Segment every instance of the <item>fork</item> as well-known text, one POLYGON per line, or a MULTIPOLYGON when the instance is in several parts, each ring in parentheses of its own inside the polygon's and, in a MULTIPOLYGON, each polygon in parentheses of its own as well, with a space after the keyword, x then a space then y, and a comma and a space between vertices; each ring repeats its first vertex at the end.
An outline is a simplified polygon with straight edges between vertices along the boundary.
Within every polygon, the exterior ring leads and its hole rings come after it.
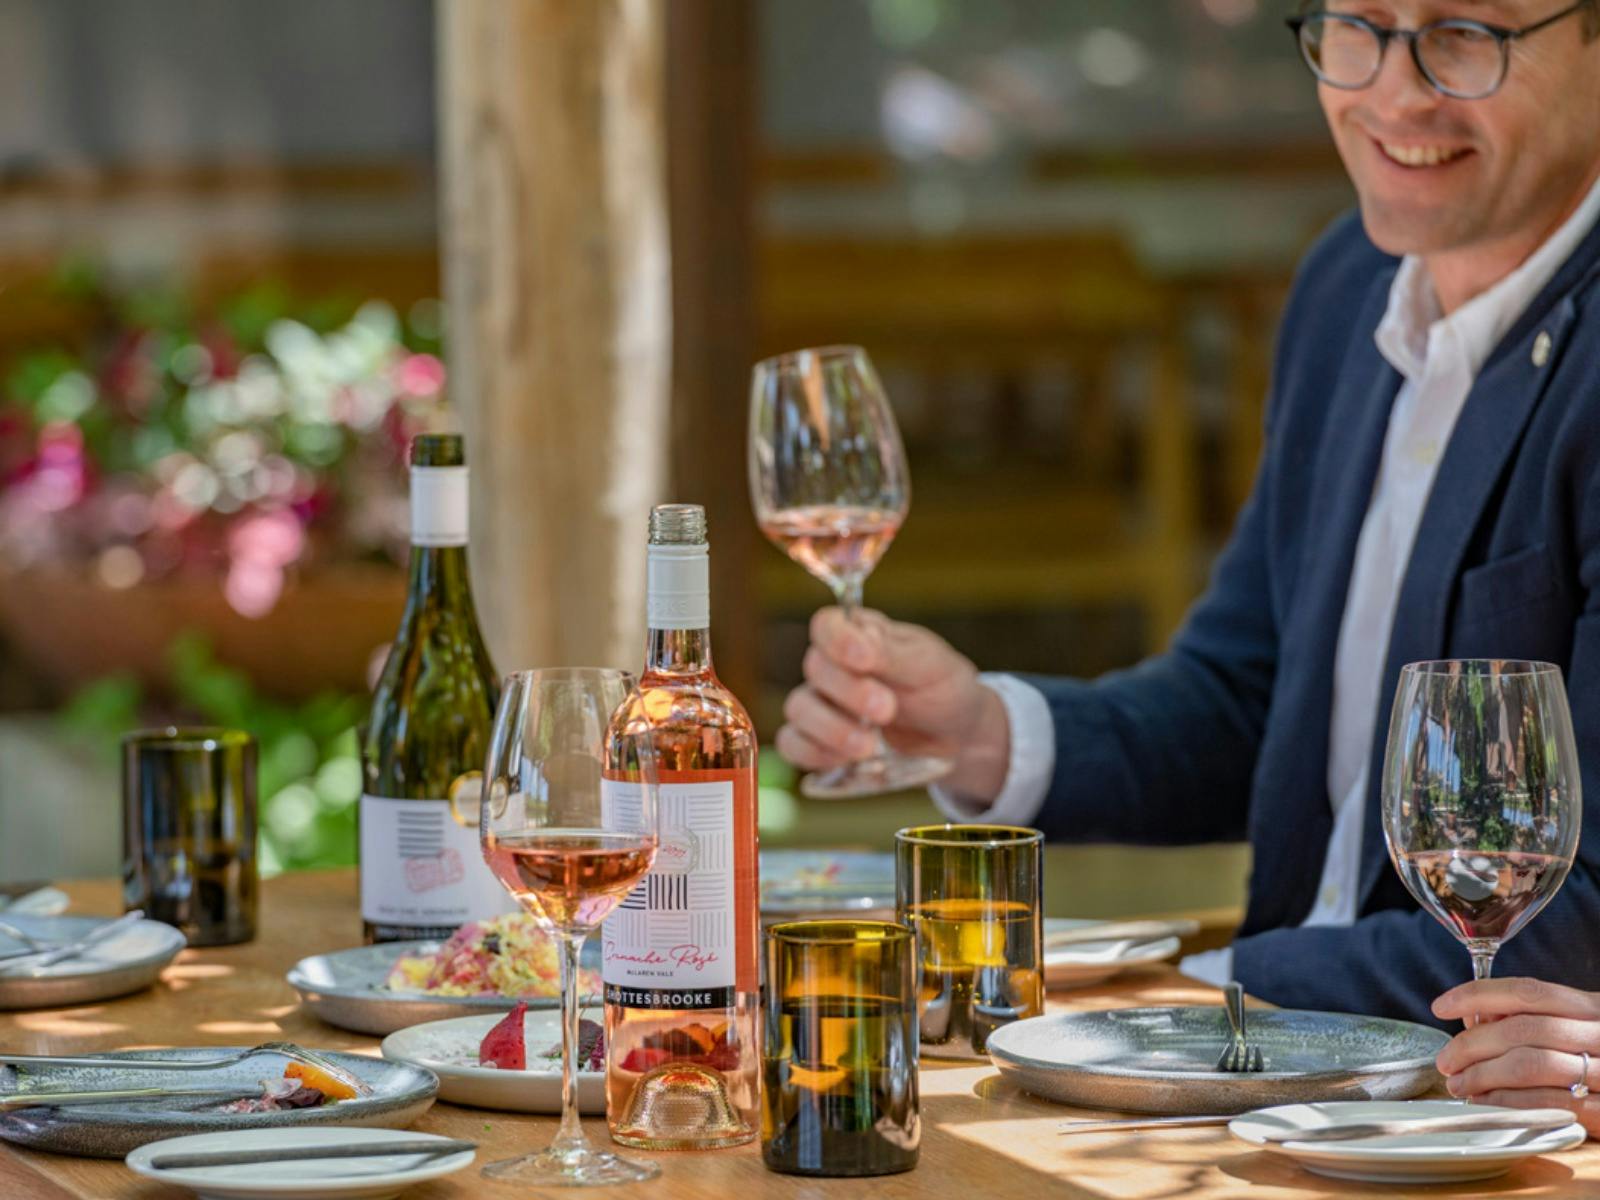
POLYGON ((14 1055, 0 1051, 0 1065, 28 1067, 65 1067, 120 1068, 126 1070, 178 1071, 200 1071, 229 1066, 262 1054, 276 1054, 324 1072, 350 1087, 360 1096, 372 1095, 373 1088, 345 1068, 317 1053, 288 1042, 268 1042, 228 1056, 199 1060, 140 1059, 128 1058, 14 1055))
POLYGON ((1232 1034, 1230 1043, 1224 1048, 1216 1063, 1216 1070, 1228 1073, 1251 1073, 1264 1071, 1264 1060, 1260 1046, 1250 1047, 1246 1037, 1245 1017, 1242 985, 1235 981, 1227 984, 1225 990, 1225 1007, 1232 1034))

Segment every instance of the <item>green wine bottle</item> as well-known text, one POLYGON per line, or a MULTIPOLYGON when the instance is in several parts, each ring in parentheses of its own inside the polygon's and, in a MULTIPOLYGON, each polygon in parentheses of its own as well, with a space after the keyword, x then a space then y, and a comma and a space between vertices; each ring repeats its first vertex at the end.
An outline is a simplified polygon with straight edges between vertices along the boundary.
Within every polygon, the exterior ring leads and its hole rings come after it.
POLYGON ((362 741, 364 787, 360 807, 360 898, 364 936, 368 942, 448 937, 460 924, 510 911, 514 903, 485 866, 478 840, 477 799, 499 691, 498 680, 479 630, 467 569, 467 469, 460 435, 422 435, 414 440, 411 458, 411 551, 408 596, 400 626, 375 690, 362 741))

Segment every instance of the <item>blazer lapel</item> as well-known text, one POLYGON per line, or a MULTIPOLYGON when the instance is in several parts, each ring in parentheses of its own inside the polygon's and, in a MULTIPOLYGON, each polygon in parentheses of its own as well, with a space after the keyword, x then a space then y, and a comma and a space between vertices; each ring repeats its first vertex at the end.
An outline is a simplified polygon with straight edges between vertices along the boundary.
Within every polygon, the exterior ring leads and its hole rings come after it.
MULTIPOLYGON (((1452 432, 1422 516, 1398 600, 1379 692, 1380 707, 1369 758, 1360 896, 1365 904, 1388 865, 1382 829, 1381 785, 1390 714, 1402 665, 1437 658, 1444 652, 1449 607, 1468 547, 1504 474, 1514 460, 1524 430, 1556 370, 1576 322, 1577 308, 1572 292, 1579 280, 1565 279, 1565 293, 1556 292, 1565 270, 1529 309, 1499 346, 1476 380, 1452 432)), ((1585 245, 1593 253, 1593 237, 1585 245)))
POLYGON ((1374 278, 1358 328, 1361 332, 1342 369, 1322 426, 1308 511, 1321 528, 1305 541, 1294 589, 1294 602, 1282 633, 1273 722, 1278 734, 1265 746, 1257 774, 1251 841, 1257 847, 1246 930, 1299 922, 1313 903, 1332 822, 1326 780, 1334 654, 1358 537, 1370 501, 1390 413, 1402 378, 1378 351, 1370 335, 1382 318, 1394 272, 1392 267, 1374 278))

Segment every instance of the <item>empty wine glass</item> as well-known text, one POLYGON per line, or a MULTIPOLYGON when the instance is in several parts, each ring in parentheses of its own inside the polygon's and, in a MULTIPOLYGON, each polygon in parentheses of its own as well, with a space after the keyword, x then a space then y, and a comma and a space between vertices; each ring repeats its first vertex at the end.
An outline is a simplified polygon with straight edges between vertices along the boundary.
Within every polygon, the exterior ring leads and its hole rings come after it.
MULTIPOLYGON (((848 616, 860 607, 864 582, 899 530, 910 505, 909 471, 900 434, 881 384, 864 350, 853 345, 794 351, 758 362, 753 372, 749 440, 749 474, 755 516, 762 532, 792 559, 829 587, 848 616)), ((901 755, 887 746, 880 735, 876 756, 803 779, 801 792, 813 798, 845 798, 925 785, 947 775, 953 763, 941 757, 901 755)))
POLYGON ((582 1134, 577 1112, 575 1064, 579 1018, 579 954, 585 939, 648 872, 657 851, 657 767, 651 734, 633 677, 619 670, 579 668, 526 671, 509 676, 498 706, 486 768, 485 802, 480 811, 480 835, 485 859, 500 882, 560 946, 563 1049, 562 1119, 558 1132, 547 1150, 484 1167, 484 1175, 531 1185, 609 1184, 654 1178, 660 1167, 595 1149, 582 1134))
POLYGON ((1496 952, 1547 903, 1563 883, 1574 859, 1582 817, 1580 780, 1573 730, 1560 670, 1552 664, 1511 660, 1450 660, 1409 664, 1402 669, 1389 731, 1382 786, 1384 832, 1392 861, 1411 894, 1469 949, 1475 979, 1488 979, 1496 952))

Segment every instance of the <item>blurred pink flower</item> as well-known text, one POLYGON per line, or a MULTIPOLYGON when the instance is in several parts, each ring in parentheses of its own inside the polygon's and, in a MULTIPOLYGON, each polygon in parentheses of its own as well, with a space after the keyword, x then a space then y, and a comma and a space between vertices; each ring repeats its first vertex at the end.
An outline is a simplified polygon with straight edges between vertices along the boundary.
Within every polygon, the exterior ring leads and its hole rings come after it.
POLYGON ((444 364, 436 356, 425 353, 413 353, 405 357, 398 363, 396 371, 396 384, 403 393, 420 398, 433 398, 442 391, 446 376, 444 364))

